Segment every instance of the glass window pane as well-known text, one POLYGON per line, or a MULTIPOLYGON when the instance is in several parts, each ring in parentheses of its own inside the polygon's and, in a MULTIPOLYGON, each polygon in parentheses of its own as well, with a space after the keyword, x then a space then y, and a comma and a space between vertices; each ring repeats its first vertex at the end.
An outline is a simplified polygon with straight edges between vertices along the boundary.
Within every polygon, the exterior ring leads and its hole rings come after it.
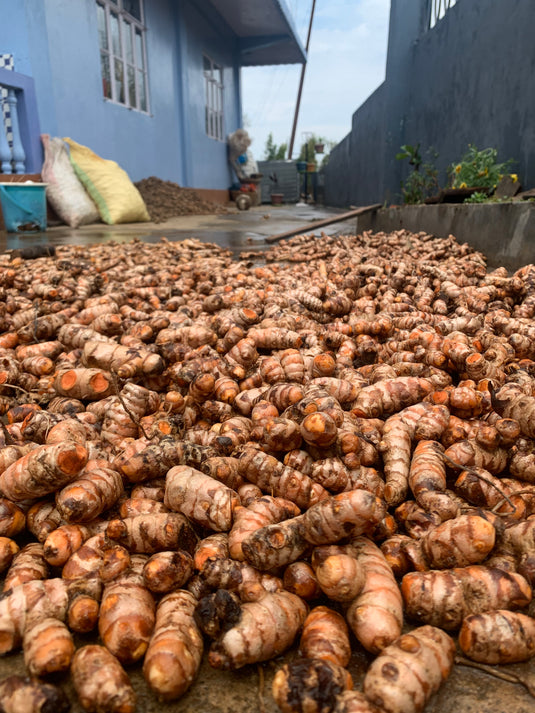
POLYGON ((221 67, 216 67, 215 70, 215 77, 218 83, 221 84, 223 83, 223 76, 221 67))
POLYGON ((203 55, 203 71, 208 74, 211 74, 211 62, 209 58, 203 55))
POLYGON ((136 50, 136 58, 135 62, 137 67, 143 69, 145 68, 144 63, 143 47, 141 31, 136 28, 136 36, 135 40, 136 50))
POLYGON ((128 85, 128 89, 129 105, 134 108, 137 106, 136 101, 135 72, 134 67, 128 66, 127 69, 128 85))
POLYGON ((148 111, 148 107, 146 85, 146 77, 144 72, 138 70, 138 79, 139 101, 139 109, 142 111, 148 111))
POLYGON ((104 7, 100 5, 97 5, 97 19, 98 25, 99 45, 101 49, 108 49, 108 42, 105 11, 104 7))
POLYGON ((132 40, 132 28, 131 24, 127 22, 123 22, 123 36, 125 44, 126 56, 127 63, 134 64, 134 52, 132 40))
POLYGON ((113 52, 116 56, 122 56, 121 47, 119 29, 119 22, 117 14, 112 13, 110 16, 110 20, 112 40, 112 44, 113 52))
POLYGON ((123 70, 123 62, 117 59, 116 58, 114 63, 115 71, 114 73, 115 77, 115 83, 116 95, 115 100, 121 103, 125 103, 124 81, 123 70))
POLYGON ((105 54, 101 53, 101 70, 103 93, 104 97, 111 99, 112 97, 112 93, 110 71, 110 67, 109 56, 105 54))
POLYGON ((141 5, 140 0, 123 0, 123 7, 124 11, 128 13, 135 18, 141 22, 141 5))
POLYGON ((219 116, 219 132, 218 137, 219 139, 223 139, 223 117, 221 113, 219 116))

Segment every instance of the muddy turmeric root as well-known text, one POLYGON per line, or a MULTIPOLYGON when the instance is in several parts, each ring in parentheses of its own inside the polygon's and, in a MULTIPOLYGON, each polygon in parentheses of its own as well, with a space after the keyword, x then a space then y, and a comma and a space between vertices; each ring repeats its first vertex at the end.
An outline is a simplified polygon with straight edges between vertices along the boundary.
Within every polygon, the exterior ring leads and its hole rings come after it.
POLYGON ((444 632, 437 628, 429 626, 422 626, 402 636, 383 650, 370 666, 366 674, 363 686, 364 694, 369 700, 387 713, 420 713, 424 708, 428 700, 448 677, 453 666, 455 647, 453 640, 444 632))
POLYGON ((120 378, 130 378, 143 375, 160 374, 164 369, 164 361, 159 355, 142 348, 136 349, 117 344, 98 341, 88 341, 83 345, 82 363, 88 367, 96 367, 117 373, 120 378))
POLYGON ((433 570, 426 572, 411 572, 404 576, 401 585, 406 614, 408 618, 448 630, 458 629, 466 616, 496 609, 505 608, 515 609, 527 606, 532 598, 531 588, 526 580, 519 574, 481 565, 472 565, 467 567, 448 570, 433 570))
POLYGON ((21 644, 24 633, 34 624, 45 617, 64 619, 67 611, 68 603, 68 585, 64 580, 57 578, 45 580, 35 580, 22 584, 6 593, 0 600, 0 655, 11 651, 21 644))
POLYGON ((245 559, 241 546, 243 541, 254 531, 272 523, 276 523, 300 514, 299 508, 291 501, 281 498, 275 498, 271 496, 263 496, 250 504, 247 508, 237 507, 234 512, 234 520, 232 528, 229 534, 228 544, 230 556, 234 559, 241 560, 245 559))
POLYGON ((197 537, 188 519, 178 512, 164 512, 137 516, 130 518, 110 520, 106 530, 107 536, 121 544, 131 553, 143 554, 153 554, 160 551, 180 548, 192 553, 197 541, 197 537))
POLYGON ((535 655, 535 622, 531 617, 521 613, 501 609, 468 616, 464 619, 459 634, 459 645, 463 653, 469 658, 480 663, 491 664, 505 664, 521 662, 527 660, 535 655))
POLYGON ((267 660, 282 653, 292 644, 306 617, 307 605, 298 597, 288 592, 282 591, 274 593, 267 593, 260 601, 243 603, 241 620, 212 644, 209 655, 209 662, 214 668, 237 669, 249 664, 267 660))
POLYGON ((105 587, 100 608, 99 621, 99 632, 102 642, 122 664, 132 664, 144 655, 154 626, 155 616, 155 601, 150 591, 145 587, 143 579, 143 570, 147 557, 142 555, 132 555, 130 568, 105 587))
POLYGON ((14 675, 0 681, 0 697, 2 713, 47 713, 51 711, 58 713, 67 713, 70 707, 70 702, 62 689, 55 685, 44 683, 36 679, 14 675))
POLYGON ((156 553, 150 557, 144 566, 143 573, 143 580, 146 587, 152 592, 162 594, 172 591, 185 585, 193 572, 193 558, 188 552, 181 550, 175 551, 163 551, 156 553))
POLYGON ((103 646, 95 645, 87 645, 77 650, 73 657, 71 668, 71 675, 74 687, 82 707, 89 713, 134 713, 136 706, 136 696, 127 674, 115 656, 103 646))
POLYGON ((350 661, 351 649, 347 625, 343 617, 338 613, 326 606, 318 606, 311 610, 304 622, 299 649, 301 654, 306 658, 315 658, 329 661, 341 667, 346 667, 350 661))
POLYGON ((56 507, 64 519, 70 523, 88 522, 99 516, 102 512, 111 508, 119 499, 124 491, 123 482, 120 474, 106 461, 102 459, 90 459, 80 475, 56 494, 56 507))
POLYGON ((316 545, 336 543, 342 539, 372 532, 374 528, 384 517, 386 513, 385 503, 367 490, 351 490, 325 499, 309 508, 302 516, 305 528, 304 535, 308 542, 316 545))
POLYGON ((0 573, 4 572, 11 565, 13 558, 19 551, 19 547, 15 541, 8 537, 0 536, 0 573))
POLYGON ((366 537, 362 536, 351 542, 356 552, 358 562, 364 570, 365 580, 361 592, 351 604, 346 614, 348 624, 359 641, 369 652, 378 653, 395 640, 401 633, 403 621, 403 610, 401 594, 392 571, 380 549, 366 537))
POLYGON ((175 512, 179 512, 197 523, 214 531, 229 531, 232 525, 233 511, 239 504, 239 499, 236 493, 222 483, 194 468, 179 465, 170 469, 167 474, 164 504, 175 512))
POLYGON ((166 595, 158 605, 154 630, 143 664, 143 675, 148 685, 159 698, 166 701, 175 700, 183 695, 191 685, 199 669, 203 651, 203 639, 193 616, 197 601, 188 591, 178 590, 166 595))
POLYGON ((75 648, 71 634, 65 623, 56 618, 43 618, 25 632, 23 639, 24 662, 27 669, 32 676, 45 676, 67 671, 70 665, 75 648))
POLYGON ((37 447, 8 467, 0 476, 0 492, 7 498, 15 502, 41 497, 54 492, 73 480, 84 467, 88 459, 88 451, 82 446, 72 442, 66 442, 50 445, 42 445, 37 447))
POLYGON ((6 591, 26 582, 34 580, 43 580, 47 578, 48 574, 48 566, 44 557, 43 546, 39 543, 32 542, 23 547, 15 556, 8 571, 5 576, 3 591, 6 591))
POLYGON ((353 686, 352 678, 346 669, 327 660, 316 658, 299 658, 281 667, 274 676, 272 687, 273 698, 283 713, 300 713, 304 710, 308 713, 331 713, 338 696, 347 690, 351 690, 353 686))

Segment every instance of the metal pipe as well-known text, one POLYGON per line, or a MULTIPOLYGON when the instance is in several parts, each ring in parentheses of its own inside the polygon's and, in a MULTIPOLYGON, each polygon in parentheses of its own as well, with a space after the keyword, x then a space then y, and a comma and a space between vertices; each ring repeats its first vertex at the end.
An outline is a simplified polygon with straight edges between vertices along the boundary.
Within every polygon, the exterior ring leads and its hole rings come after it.
MULTIPOLYGON (((300 105, 305 73, 307 62, 306 60, 302 66, 295 111, 294 116, 291 135, 288 152, 289 161, 292 157, 294 143, 298 117, 300 105)), ((306 45, 307 60, 311 34, 314 12, 315 10, 316 0, 313 0, 312 5, 308 30, 306 45)))

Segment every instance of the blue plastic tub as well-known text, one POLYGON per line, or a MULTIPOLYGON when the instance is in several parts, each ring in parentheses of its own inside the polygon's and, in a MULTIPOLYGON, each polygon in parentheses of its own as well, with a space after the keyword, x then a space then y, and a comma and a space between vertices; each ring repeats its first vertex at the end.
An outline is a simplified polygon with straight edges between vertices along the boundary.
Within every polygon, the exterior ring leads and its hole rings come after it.
POLYGON ((0 201, 7 232, 41 231, 45 231, 47 227, 46 189, 46 183, 23 183, 9 182, 0 184, 0 201))

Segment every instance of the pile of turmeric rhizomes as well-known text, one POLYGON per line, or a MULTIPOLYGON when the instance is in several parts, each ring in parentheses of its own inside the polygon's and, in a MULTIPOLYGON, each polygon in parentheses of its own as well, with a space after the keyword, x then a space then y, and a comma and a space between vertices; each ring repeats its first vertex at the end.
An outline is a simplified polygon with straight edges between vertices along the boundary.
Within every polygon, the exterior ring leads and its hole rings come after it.
POLYGON ((420 712, 452 670, 456 648, 476 663, 499 664, 526 660, 535 653, 535 626, 528 613, 534 580, 535 502, 535 266, 528 265, 510 276, 504 268, 488 272, 483 255, 454 240, 402 232, 331 237, 298 236, 262 254, 263 264, 233 261, 227 251, 195 241, 57 247, 55 256, 30 260, 4 255, 0 261, 0 402, 3 415, 0 457, 0 564, 5 577, 0 607, 0 654, 22 649, 29 679, 16 675, 0 683, 2 711, 65 709, 69 704, 56 682, 69 673, 81 706, 88 711, 127 713, 136 709, 135 694, 124 668, 139 666, 156 701, 179 699, 195 680, 205 647, 212 667, 232 670, 274 658, 299 641, 299 653, 275 673, 272 694, 283 713, 420 712), (347 669, 352 649, 364 650, 372 662, 358 691, 347 669))

